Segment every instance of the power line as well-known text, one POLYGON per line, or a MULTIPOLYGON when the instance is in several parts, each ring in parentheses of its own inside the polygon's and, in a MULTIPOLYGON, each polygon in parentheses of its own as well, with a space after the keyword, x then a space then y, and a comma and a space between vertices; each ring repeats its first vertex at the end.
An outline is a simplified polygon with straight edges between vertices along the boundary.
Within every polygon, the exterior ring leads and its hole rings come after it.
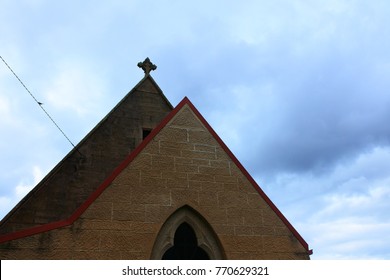
MULTIPOLYGON (((4 57, 0 56, 1 59, 4 63, 17 79, 20 83, 30 95, 38 105, 49 118, 52 122, 67 140, 75 149, 75 145, 72 142, 67 136, 64 132, 59 126, 45 109, 44 110, 43 103, 39 102, 26 86, 17 75, 3 58, 4 57)), ((77 151, 81 154, 78 150, 77 151)))

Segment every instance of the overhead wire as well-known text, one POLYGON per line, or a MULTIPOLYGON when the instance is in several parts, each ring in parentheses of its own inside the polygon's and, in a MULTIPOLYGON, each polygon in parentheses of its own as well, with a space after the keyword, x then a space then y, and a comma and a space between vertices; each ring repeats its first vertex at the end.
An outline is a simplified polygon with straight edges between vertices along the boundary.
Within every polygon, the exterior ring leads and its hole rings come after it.
MULTIPOLYGON (((55 121, 48 112, 44 109, 43 104, 43 103, 38 101, 37 99, 31 92, 18 76, 9 65, 3 58, 4 57, 0 56, 1 59, 8 68, 17 79, 24 88, 30 95, 38 105, 52 122, 67 140, 75 149, 75 146, 69 138, 65 133, 55 121)), ((81 153, 77 150, 80 154, 82 154, 81 153)))

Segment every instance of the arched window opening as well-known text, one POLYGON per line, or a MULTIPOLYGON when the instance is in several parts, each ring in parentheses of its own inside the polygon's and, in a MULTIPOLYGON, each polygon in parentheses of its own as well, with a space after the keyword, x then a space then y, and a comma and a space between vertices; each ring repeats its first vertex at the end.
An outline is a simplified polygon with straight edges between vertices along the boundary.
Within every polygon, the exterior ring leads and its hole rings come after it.
POLYGON ((164 260, 206 260, 210 259, 207 253, 203 249, 198 246, 197 241, 196 235, 194 231, 188 223, 184 222, 177 229, 175 233, 174 240, 174 245, 165 252, 162 258, 164 260))
POLYGON ((206 219, 195 210, 186 204, 185 206, 178 208, 175 212, 170 215, 162 226, 157 236, 151 252, 151 259, 159 260, 164 259, 164 260, 175 259, 179 260, 192 259, 204 260, 209 259, 213 260, 222 259, 226 259, 222 246, 216 234, 206 219))

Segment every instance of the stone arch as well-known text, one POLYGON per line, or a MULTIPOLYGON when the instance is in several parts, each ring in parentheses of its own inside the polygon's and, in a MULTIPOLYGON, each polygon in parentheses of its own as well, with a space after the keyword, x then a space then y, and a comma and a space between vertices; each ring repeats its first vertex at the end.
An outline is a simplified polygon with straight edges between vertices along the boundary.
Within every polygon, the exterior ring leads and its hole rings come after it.
POLYGON ((197 246, 206 253, 211 260, 226 259, 222 246, 216 234, 206 219, 190 206, 186 205, 176 210, 173 214, 170 215, 161 228, 158 234, 153 247, 151 255, 151 259, 161 260, 164 254, 175 245, 174 242, 176 230, 184 224, 189 225, 196 235, 197 246))

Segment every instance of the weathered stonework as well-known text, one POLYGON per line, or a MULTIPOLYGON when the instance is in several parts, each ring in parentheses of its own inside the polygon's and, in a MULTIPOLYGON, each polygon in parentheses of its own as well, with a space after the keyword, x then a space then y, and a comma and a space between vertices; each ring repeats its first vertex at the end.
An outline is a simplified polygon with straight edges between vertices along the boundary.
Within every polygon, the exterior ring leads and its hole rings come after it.
POLYGON ((146 76, 132 91, 128 93, 108 115, 55 167, 0 223, 0 235, 5 234, 38 226, 68 218, 86 200, 120 163, 123 159, 133 151, 142 141, 142 128, 155 128, 172 109, 172 107, 150 75, 146 76))
POLYGON ((72 225, 10 241, 0 244, 0 259, 150 259, 155 254, 159 233, 167 219, 182 207, 192 209, 207 221, 210 228, 210 239, 214 238, 221 251, 221 256, 228 259, 309 259, 308 251, 259 192, 211 131, 193 110, 189 104, 184 104, 180 109, 154 136, 123 169, 72 225))

